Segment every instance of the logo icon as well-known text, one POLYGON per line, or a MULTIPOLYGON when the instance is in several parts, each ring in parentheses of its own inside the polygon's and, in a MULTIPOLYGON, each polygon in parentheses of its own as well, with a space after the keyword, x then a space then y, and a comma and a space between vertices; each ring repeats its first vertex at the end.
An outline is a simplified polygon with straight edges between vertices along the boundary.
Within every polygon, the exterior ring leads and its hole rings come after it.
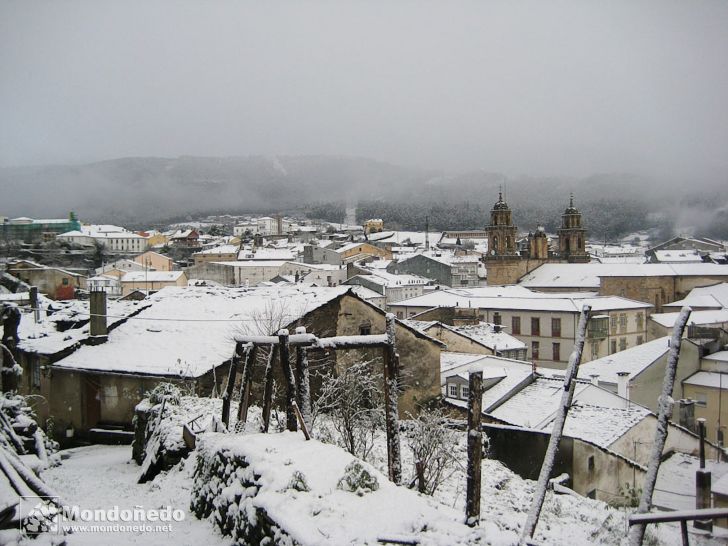
POLYGON ((20 530, 27 536, 34 536, 44 533, 59 533, 60 529, 60 515, 61 511, 59 507, 60 503, 58 497, 28 497, 21 497, 20 506, 20 530))

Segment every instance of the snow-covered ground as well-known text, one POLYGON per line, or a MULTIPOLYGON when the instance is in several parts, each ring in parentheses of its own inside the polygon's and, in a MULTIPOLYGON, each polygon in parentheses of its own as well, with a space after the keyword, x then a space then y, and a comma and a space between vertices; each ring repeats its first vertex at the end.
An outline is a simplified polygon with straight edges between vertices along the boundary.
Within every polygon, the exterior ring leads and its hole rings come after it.
MULTIPOLYGON (((229 544, 231 539, 220 535, 211 522, 198 520, 189 510, 195 455, 171 470, 142 485, 136 484, 141 468, 131 460, 131 448, 127 446, 91 446, 65 451, 62 465, 43 471, 43 478, 62 498, 65 505, 77 505, 82 509, 108 509, 116 505, 121 509, 146 508, 161 509, 167 506, 184 511, 184 521, 172 523, 171 532, 147 534, 129 532, 107 533, 76 533, 67 537, 68 546, 97 544, 213 545, 229 544)), ((620 544, 626 536, 626 512, 612 508, 601 502, 583 498, 548 493, 534 539, 536 543, 545 545, 568 544, 620 544)), ((484 527, 497 530, 492 538, 518 535, 525 521, 535 483, 521 478, 496 461, 487 459, 483 461, 482 516, 484 527)), ((435 500, 464 514, 465 492, 465 470, 460 466, 435 494, 435 500)), ((680 544, 679 530, 674 525, 661 525, 657 528, 650 526, 648 544, 680 544)), ((369 460, 375 467, 386 472, 386 452, 381 437, 369 460)), ((408 482, 412 475, 412 458, 405 433, 402 439, 404 482, 408 482)), ((453 448, 464 465, 465 458, 463 435, 453 448)), ((691 532, 691 544, 720 544, 720 540, 707 541, 691 532)))
POLYGON ((43 472, 43 478, 62 498, 65 505, 77 505, 82 509, 109 509, 118 505, 120 510, 141 506, 145 509, 161 509, 167 506, 184 511, 184 518, 182 522, 172 521, 170 532, 140 533, 129 532, 105 533, 91 532, 87 533, 77 532, 66 537, 68 545, 154 545, 227 545, 230 541, 219 534, 209 522, 199 520, 189 512, 191 480, 190 473, 194 467, 194 457, 179 466, 159 476, 152 482, 140 485, 136 483, 141 469, 131 458, 131 446, 105 446, 99 445, 64 451, 63 456, 68 456, 61 465, 43 472))

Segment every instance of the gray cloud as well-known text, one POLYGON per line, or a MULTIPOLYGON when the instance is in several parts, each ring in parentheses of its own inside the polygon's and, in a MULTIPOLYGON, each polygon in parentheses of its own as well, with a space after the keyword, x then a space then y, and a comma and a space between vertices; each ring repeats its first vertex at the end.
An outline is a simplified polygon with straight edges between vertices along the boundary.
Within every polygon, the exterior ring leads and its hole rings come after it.
POLYGON ((364 156, 416 166, 454 170, 482 168, 512 174, 584 176, 594 172, 631 172, 661 176, 726 179, 728 162, 728 3, 716 1, 428 2, 187 2, 183 1, 103 2, 4 2, 0 8, 0 165, 83 162, 122 156, 333 154, 364 156))

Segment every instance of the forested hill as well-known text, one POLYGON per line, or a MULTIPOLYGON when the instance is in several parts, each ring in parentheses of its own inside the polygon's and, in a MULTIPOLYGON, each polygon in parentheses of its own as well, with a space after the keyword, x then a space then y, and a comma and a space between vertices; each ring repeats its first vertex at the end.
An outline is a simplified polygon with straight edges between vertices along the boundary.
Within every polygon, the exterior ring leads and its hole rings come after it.
POLYGON ((564 178, 509 177, 483 171, 454 174, 409 168, 363 158, 330 156, 187 157, 171 158, 125 158, 81 165, 0 168, 0 216, 60 217, 74 210, 82 220, 126 224, 152 223, 164 218, 212 212, 278 212, 307 210, 336 221, 345 203, 357 203, 360 217, 381 216, 391 225, 412 229, 424 227, 424 217, 429 215, 431 228, 452 229, 482 227, 502 185, 518 226, 527 231, 542 223, 549 230, 555 229, 572 190, 594 237, 613 237, 639 229, 661 226, 665 232, 693 227, 703 235, 728 238, 728 209, 718 182, 712 190, 696 191, 690 183, 666 185, 664 181, 621 174, 603 174, 580 179, 564 178))

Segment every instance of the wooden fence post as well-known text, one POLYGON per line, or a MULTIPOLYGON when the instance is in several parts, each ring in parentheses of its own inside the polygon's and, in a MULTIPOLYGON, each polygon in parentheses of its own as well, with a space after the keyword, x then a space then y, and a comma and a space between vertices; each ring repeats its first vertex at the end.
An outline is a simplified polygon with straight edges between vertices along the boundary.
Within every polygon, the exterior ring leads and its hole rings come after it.
POLYGON ((545 497, 549 479, 558 450, 568 412, 572 402, 578 369, 581 359, 591 309, 590 305, 584 305, 581 312, 576 335, 574 348, 570 356, 569 363, 565 374, 562 398, 555 417, 552 432, 536 486, 533 499, 521 537, 521 543, 526 543, 534 534, 538 521, 545 497))
MULTIPOLYGON (((310 383, 307 350, 305 347, 298 347, 296 355, 296 400, 304 422, 310 431, 312 425, 311 412, 310 383)), ((301 327, 296 329, 296 334, 306 334, 305 328, 301 327)))
POLYGON ((383 349, 384 365, 384 382, 385 416, 387 443, 389 479, 397 485, 401 484, 401 462, 398 414, 398 370, 399 358, 395 350, 395 316, 391 313, 386 313, 386 324, 387 346, 383 349))
MULTIPOLYGON (((649 462, 643 485, 642 495, 636 513, 643 514, 649 511, 662 455, 668 432, 668 421, 672 414, 673 401, 672 395, 682 338, 691 310, 688 306, 682 308, 680 314, 676 320, 670 341, 670 346, 661 395, 658 399, 658 409, 657 424, 649 462)), ((646 526, 643 522, 632 526, 628 535, 628 545, 633 546, 640 546, 643 540, 646 526)))
POLYGON ((252 371, 257 353, 257 346, 250 344, 246 344, 244 351, 244 364, 241 382, 241 391, 238 413, 238 422, 243 424, 247 422, 247 417, 250 400, 250 391, 252 380, 252 371))
POLYGON ((237 352, 237 346, 233 356, 231 359, 226 388, 223 395, 222 414, 222 421, 227 429, 229 423, 229 419, 230 409, 235 380, 236 379, 239 360, 239 356, 237 352))
POLYGON ((273 386, 273 367, 278 349, 278 345, 271 345, 265 372, 262 417, 263 422, 262 423, 261 431, 267 434, 269 427, 272 404, 273 386))
POLYGON ((280 343, 279 350, 280 360, 286 384, 286 404, 287 430, 297 432, 297 420, 294 405, 296 391, 294 374, 290 364, 289 341, 289 333, 287 329, 281 329, 278 333, 280 343))
POLYGON ((482 462, 482 433, 481 429, 482 413, 482 372, 472 372, 469 376, 468 424, 467 431, 467 453, 468 457, 466 491, 466 523, 470 526, 476 526, 480 519, 481 482, 482 462))

